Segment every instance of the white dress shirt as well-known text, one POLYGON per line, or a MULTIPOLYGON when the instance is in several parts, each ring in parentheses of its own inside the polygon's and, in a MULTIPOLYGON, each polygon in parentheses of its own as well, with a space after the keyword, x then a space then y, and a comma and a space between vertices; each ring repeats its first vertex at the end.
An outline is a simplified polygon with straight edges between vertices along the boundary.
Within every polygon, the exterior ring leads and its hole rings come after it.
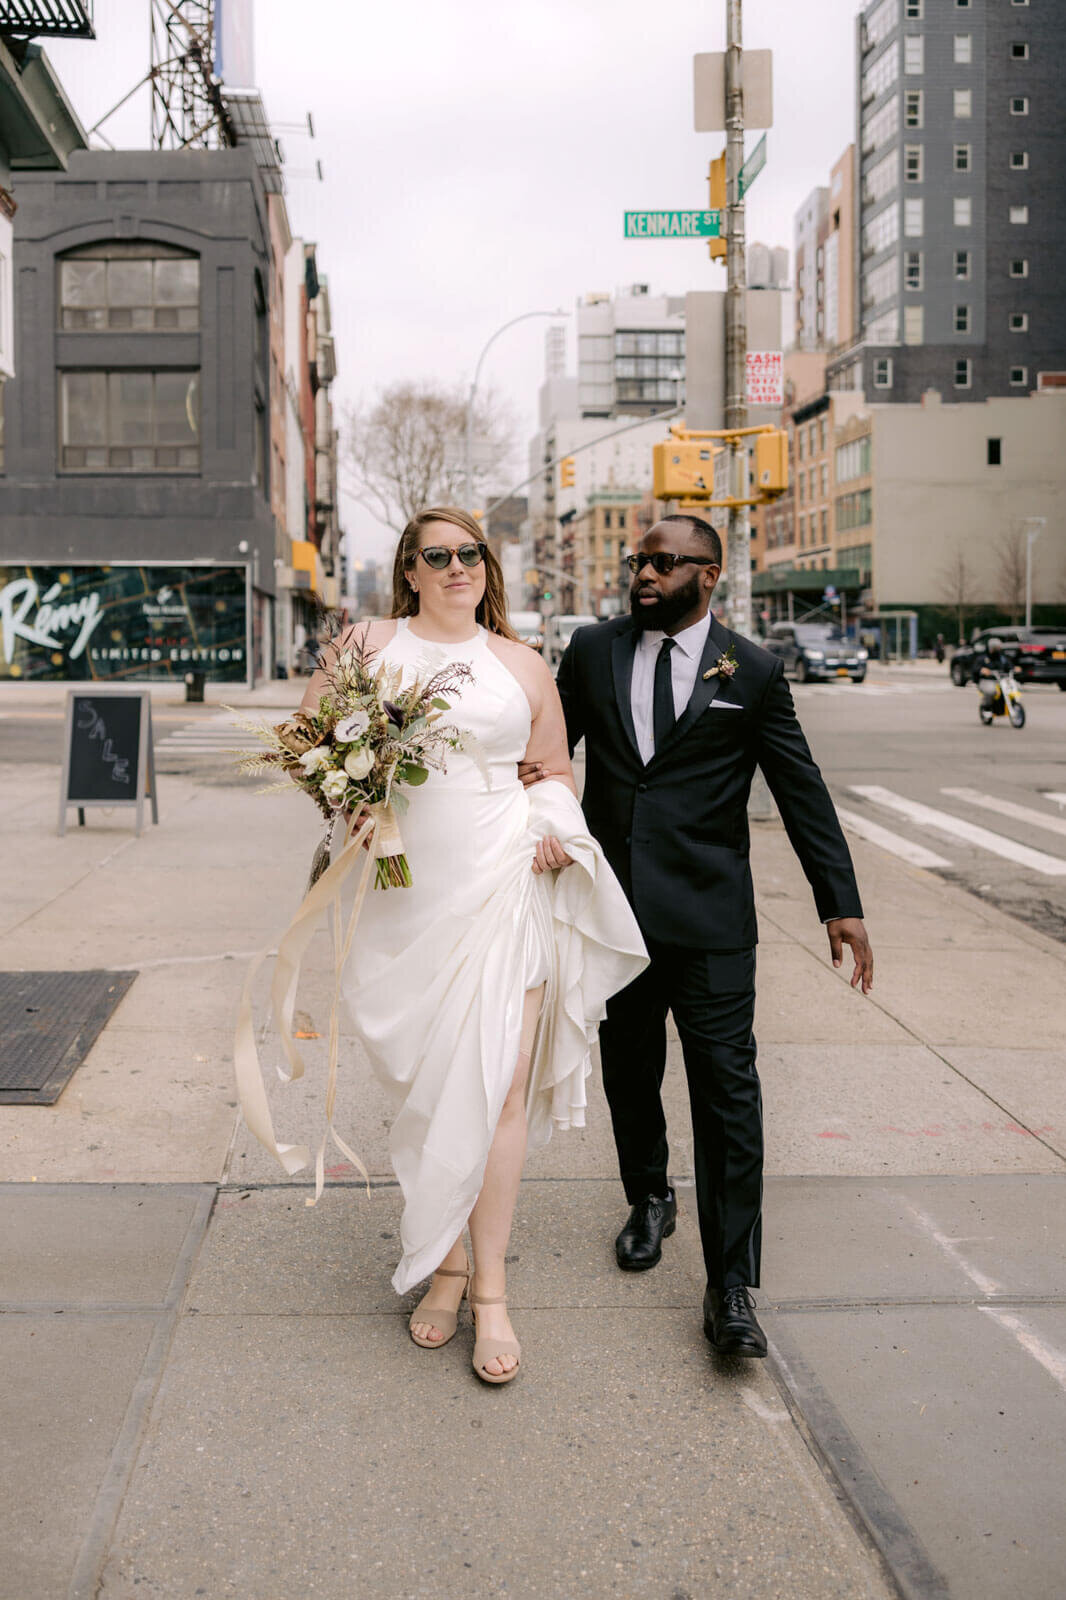
MULTIPOLYGON (((631 686, 631 708, 639 753, 646 765, 654 755, 653 698, 655 667, 661 643, 668 636, 661 630, 641 631, 635 653, 631 686)), ((695 687, 699 667, 710 629, 712 617, 710 609, 704 618, 673 636, 674 648, 669 654, 674 702, 675 719, 679 719, 687 706, 695 687)))

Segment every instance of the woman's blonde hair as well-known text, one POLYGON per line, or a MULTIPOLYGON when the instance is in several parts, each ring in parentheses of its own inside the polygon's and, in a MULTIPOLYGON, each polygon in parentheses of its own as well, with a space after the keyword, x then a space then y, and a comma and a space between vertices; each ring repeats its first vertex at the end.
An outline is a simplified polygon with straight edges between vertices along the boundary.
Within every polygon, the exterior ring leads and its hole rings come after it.
POLYGON ((508 620, 506 594, 502 568, 476 519, 462 509, 451 507, 434 507, 419 513, 408 522, 399 541, 394 559, 392 607, 390 617, 395 618, 418 616, 419 597, 406 580, 406 574, 414 567, 424 528, 432 522, 445 522, 455 526, 470 536, 471 541, 485 545, 486 589, 476 611, 476 621, 489 631, 508 639, 518 640, 508 620))

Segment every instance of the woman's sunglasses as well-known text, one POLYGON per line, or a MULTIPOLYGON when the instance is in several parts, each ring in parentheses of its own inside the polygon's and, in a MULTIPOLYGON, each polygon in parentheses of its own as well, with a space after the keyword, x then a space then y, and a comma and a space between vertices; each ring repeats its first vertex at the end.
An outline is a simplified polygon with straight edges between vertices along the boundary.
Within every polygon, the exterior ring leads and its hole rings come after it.
POLYGON ((638 574, 644 566, 650 565, 658 575, 668 575, 678 565, 684 563, 703 565, 718 565, 709 558, 702 558, 689 555, 678 555, 666 552, 657 552, 649 554, 631 554, 625 559, 632 574, 638 574))
POLYGON ((462 565, 469 568, 475 567, 484 560, 487 548, 484 542, 462 544, 455 548, 440 546, 421 548, 418 553, 430 568, 437 571, 445 570, 449 566, 453 556, 457 556, 462 565))

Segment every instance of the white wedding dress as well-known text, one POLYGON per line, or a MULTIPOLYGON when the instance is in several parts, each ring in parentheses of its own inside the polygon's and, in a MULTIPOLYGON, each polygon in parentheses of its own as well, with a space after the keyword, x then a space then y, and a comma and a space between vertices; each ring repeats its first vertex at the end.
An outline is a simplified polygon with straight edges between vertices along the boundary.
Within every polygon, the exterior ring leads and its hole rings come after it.
POLYGON ((583 1127, 590 1045, 608 997, 631 981, 648 962, 632 912, 568 788, 551 779, 526 790, 516 775, 530 736, 531 712, 524 690, 491 648, 485 629, 461 644, 432 644, 413 636, 403 618, 381 657, 408 677, 423 677, 456 660, 468 663, 474 675, 451 700, 445 721, 471 733, 479 743, 484 772, 469 754, 449 754, 446 773, 431 772, 427 783, 407 792, 411 803, 400 824, 414 886, 368 894, 344 978, 344 994, 357 1032, 395 1103, 389 1152, 403 1195, 402 1258, 392 1282, 401 1294, 436 1268, 461 1231, 478 1196, 495 1128, 516 1068, 525 991, 546 985, 527 1092, 530 1149, 548 1142, 553 1128, 583 1127), (531 871, 536 842, 552 833, 574 858, 574 866, 543 876, 531 871))

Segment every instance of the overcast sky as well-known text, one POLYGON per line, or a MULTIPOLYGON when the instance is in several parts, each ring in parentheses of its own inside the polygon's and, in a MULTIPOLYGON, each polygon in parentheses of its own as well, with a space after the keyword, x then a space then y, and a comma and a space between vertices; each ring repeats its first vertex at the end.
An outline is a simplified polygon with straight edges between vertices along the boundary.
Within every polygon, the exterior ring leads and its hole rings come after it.
MULTIPOLYGON (((340 372, 334 392, 339 408, 395 380, 429 378, 468 382, 483 343, 506 320, 530 309, 568 308, 570 367, 574 370, 574 303, 583 293, 646 281, 655 293, 724 286, 724 269, 710 263, 701 241, 623 240, 623 210, 705 206, 707 161, 722 150, 723 137, 693 132, 692 55, 724 48, 725 0, 538 0, 530 6, 497 0, 415 0, 380 6, 365 0, 318 0, 299 8, 287 0, 255 0, 256 77, 273 124, 295 123, 312 110, 317 138, 282 132, 293 229, 319 244, 318 264, 329 280, 340 372), (325 183, 297 175, 322 160, 325 183)), ((768 134, 768 162, 748 197, 748 239, 791 246, 793 214, 854 135, 854 20, 861 0, 746 0, 743 44, 774 51, 774 126, 768 134)), ((149 65, 149 0, 95 0, 96 42, 43 41, 86 128, 142 78, 149 65)), ((535 414, 547 321, 530 320, 502 335, 486 361, 482 376, 508 396, 520 420, 519 476, 535 414)), ((149 97, 143 89, 103 130, 120 149, 149 145, 149 97)), ((391 553, 392 539, 350 498, 343 519, 356 557, 391 553)))

